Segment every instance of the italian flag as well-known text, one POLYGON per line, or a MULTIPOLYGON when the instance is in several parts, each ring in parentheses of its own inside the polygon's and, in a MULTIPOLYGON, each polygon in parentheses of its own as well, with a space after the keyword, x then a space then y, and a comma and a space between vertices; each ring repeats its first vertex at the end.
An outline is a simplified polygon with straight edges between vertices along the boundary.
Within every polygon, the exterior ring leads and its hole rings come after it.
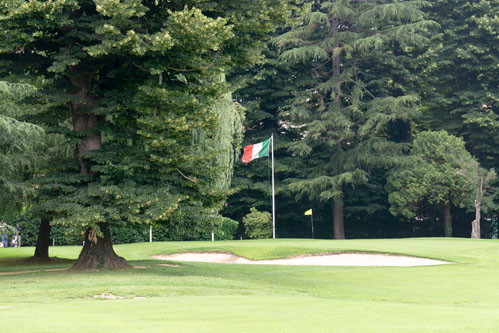
POLYGON ((269 147, 271 138, 268 139, 262 142, 256 144, 250 145, 244 147, 244 153, 242 157, 242 161, 246 163, 248 163, 254 159, 266 156, 268 156, 269 152, 269 147))

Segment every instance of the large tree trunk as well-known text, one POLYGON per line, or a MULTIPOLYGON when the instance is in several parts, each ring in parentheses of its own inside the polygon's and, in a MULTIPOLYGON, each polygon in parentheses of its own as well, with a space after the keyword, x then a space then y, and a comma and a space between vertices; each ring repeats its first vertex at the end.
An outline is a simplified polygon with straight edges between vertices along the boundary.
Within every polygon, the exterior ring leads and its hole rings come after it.
MULTIPOLYGON (((97 150, 101 149, 101 134, 96 128, 100 122, 99 116, 91 113, 85 112, 86 108, 96 103, 95 99, 91 94, 92 80, 97 71, 93 73, 83 76, 75 77, 70 80, 74 90, 74 95, 81 99, 71 103, 72 112, 72 116, 74 131, 79 134, 80 142, 77 146, 77 152, 82 175, 92 175, 90 162, 85 158, 84 154, 93 150, 97 150)), ((108 223, 101 223, 99 226, 103 234, 103 238, 97 236, 94 229, 88 229, 86 233, 84 246, 77 260, 73 265, 73 269, 93 269, 97 268, 110 269, 129 267, 127 261, 123 258, 116 255, 112 247, 110 232, 108 223)))
POLYGON ((450 203, 446 203, 444 209, 444 231, 445 237, 452 237, 452 229, 451 220, 450 203))
MULTIPOLYGON (((339 22, 336 18, 331 21, 332 28, 331 29, 331 34, 335 42, 333 46, 332 68, 333 76, 337 76, 338 80, 341 74, 341 69, 342 61, 340 52, 336 52, 340 45, 340 41, 338 37, 339 33, 339 22)), ((334 99, 339 111, 342 107, 342 98, 341 100, 342 93, 341 88, 341 84, 339 85, 335 85, 333 89, 335 94, 334 99)))
POLYGON ((95 269, 118 269, 128 267, 130 267, 125 259, 117 255, 113 250, 110 231, 108 223, 99 224, 99 226, 104 238, 98 236, 94 229, 88 229, 85 235, 85 241, 84 246, 76 262, 73 264, 72 269, 76 270, 95 269))
POLYGON ((48 217, 43 217, 40 224, 37 243, 35 250, 34 257, 39 258, 48 259, 49 257, 50 234, 51 231, 50 220, 48 217))
POLYGON ((76 90, 73 94, 83 100, 79 101, 73 102, 71 104, 73 126, 75 133, 86 133, 82 135, 80 134, 80 142, 77 146, 77 154, 81 169, 81 173, 86 175, 90 174, 90 167, 85 159, 82 155, 90 151, 101 149, 101 133, 96 130, 96 127, 100 124, 99 116, 94 114, 79 111, 83 107, 88 107, 95 104, 95 99, 90 95, 90 91, 93 77, 95 75, 90 75, 71 79, 71 83, 76 90))
POLYGON ((472 221, 472 227, 471 238, 481 239, 480 229, 481 209, 480 210, 481 203, 479 200, 475 200, 475 212, 476 214, 475 219, 476 220, 472 221))
MULTIPOLYGON (((334 239, 345 239, 344 226, 344 221, 343 202, 341 198, 333 200, 333 223, 334 239)), ((341 63, 342 61, 340 52, 333 53, 339 46, 339 39, 337 38, 339 34, 339 22, 335 17, 331 23, 331 33, 332 37, 336 40, 333 46, 333 50, 332 65, 333 76, 339 77, 341 74, 341 63)), ((340 111, 342 107, 341 90, 341 85, 337 85, 333 88, 334 92, 334 97, 335 103, 340 111)), ((341 185, 339 185, 339 189, 341 192, 341 185)))
POLYGON ((334 239, 345 239, 344 226, 343 201, 339 200, 334 200, 333 203, 333 223, 334 239))

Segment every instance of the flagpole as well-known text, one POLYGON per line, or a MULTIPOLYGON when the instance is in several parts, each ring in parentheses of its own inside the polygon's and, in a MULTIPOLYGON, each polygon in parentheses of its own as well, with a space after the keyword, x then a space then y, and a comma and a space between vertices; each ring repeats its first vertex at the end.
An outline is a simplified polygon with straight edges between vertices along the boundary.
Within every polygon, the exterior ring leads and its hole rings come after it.
POLYGON ((314 228, 313 215, 313 211, 312 211, 311 215, 311 219, 312 235, 312 239, 316 238, 314 236, 314 228))
POLYGON ((274 180, 274 142, 273 133, 271 136, 272 163, 271 161, 272 165, 272 213, 273 231, 273 239, 275 239, 275 199, 274 180))

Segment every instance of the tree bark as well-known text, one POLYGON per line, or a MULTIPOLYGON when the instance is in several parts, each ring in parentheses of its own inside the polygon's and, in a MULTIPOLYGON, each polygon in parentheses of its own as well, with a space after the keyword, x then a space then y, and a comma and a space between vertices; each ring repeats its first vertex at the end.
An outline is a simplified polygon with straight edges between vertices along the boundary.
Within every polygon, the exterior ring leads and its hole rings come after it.
MULTIPOLYGON (((87 175, 92 175, 90 162, 85 158, 84 154, 90 151, 101 149, 102 144, 101 139, 101 134, 97 128, 101 121, 99 116, 89 112, 85 109, 92 106, 96 101, 91 92, 93 78, 98 71, 97 70, 92 73, 85 75, 72 77, 70 81, 73 87, 75 96, 81 99, 71 103, 73 127, 75 132, 79 134, 80 142, 77 146, 77 154, 82 174, 87 175)), ((104 238, 98 237, 93 228, 89 228, 86 233, 84 246, 78 258, 71 269, 77 270, 102 268, 105 269, 115 269, 129 267, 128 263, 124 258, 117 256, 112 247, 111 237, 108 223, 100 223, 99 226, 104 238)))
MULTIPOLYGON (((333 200, 333 225, 334 239, 345 239, 344 226, 344 221, 343 202, 341 198, 333 200)), ((339 34, 339 22, 337 18, 333 18, 331 22, 331 33, 332 37, 336 39, 332 52, 334 53, 339 46, 339 39, 337 38, 339 34)), ((335 76, 339 79, 341 72, 341 60, 340 52, 337 52, 332 58, 332 68, 333 76, 335 76)), ((334 92, 334 101, 340 111, 342 107, 341 90, 341 83, 333 88, 334 92)), ((341 192, 341 185, 337 186, 341 192)))
POLYGON ((472 223, 472 227, 471 238, 473 238, 480 239, 481 237, 480 229, 481 209, 481 205, 483 194, 483 188, 484 176, 480 177, 480 184, 477 190, 475 204, 475 219, 472 223))
POLYGON ((90 174, 90 167, 85 159, 82 155, 90 151, 101 149, 101 133, 96 130, 96 128, 100 122, 99 116, 91 113, 81 112, 81 108, 90 106, 95 104, 95 99, 91 96, 90 92, 93 78, 95 74, 89 74, 88 76, 84 76, 70 79, 71 83, 76 90, 73 94, 83 100, 80 101, 71 102, 73 128, 76 133, 85 133, 80 135, 80 142, 77 146, 77 155, 81 169, 81 173, 86 175, 90 174))
POLYGON ((39 258, 48 259, 49 257, 50 234, 51 231, 50 220, 48 217, 43 217, 40 224, 37 243, 35 250, 34 257, 39 258))
MULTIPOLYGON (((332 24, 331 33, 332 37, 336 40, 332 51, 333 52, 332 63, 333 76, 335 76, 339 79, 341 72, 341 64, 342 60, 341 57, 340 52, 334 53, 337 48, 339 48, 340 42, 338 37, 339 33, 339 23, 338 19, 334 18, 331 23, 332 24)), ((341 88, 341 83, 333 88, 335 96, 334 97, 335 103, 340 111, 342 107, 342 103, 341 96, 342 95, 341 88)))
POLYGON ((340 198, 339 200, 334 200, 333 203, 333 223, 334 239, 345 239, 344 226, 343 202, 342 202, 340 198))
POLYGON ((471 238, 479 239, 481 238, 480 227, 480 208, 479 204, 478 207, 475 202, 476 214, 475 220, 472 221, 472 227, 471 238))
POLYGON ((444 231, 445 237, 452 237, 452 229, 451 220, 450 203, 446 203, 444 209, 444 231))
POLYGON ((93 228, 88 229, 85 235, 85 241, 84 246, 77 260, 72 267, 73 270, 100 269, 117 269, 130 267, 125 259, 117 255, 114 251, 112 245, 111 236, 108 223, 99 224, 103 237, 98 236, 93 228))

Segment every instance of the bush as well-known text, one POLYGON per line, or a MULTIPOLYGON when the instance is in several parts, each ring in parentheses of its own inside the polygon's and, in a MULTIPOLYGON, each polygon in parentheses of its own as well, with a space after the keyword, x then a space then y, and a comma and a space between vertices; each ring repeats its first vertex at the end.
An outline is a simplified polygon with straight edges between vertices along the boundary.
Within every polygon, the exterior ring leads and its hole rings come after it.
POLYGON ((140 225, 130 225, 123 223, 110 223, 111 238, 114 244, 122 244, 131 243, 148 242, 149 240, 149 225, 142 224, 140 225))
MULTIPOLYGON (((238 222, 221 216, 215 212, 202 207, 190 206, 186 205, 174 213, 170 221, 164 224, 153 224, 153 241, 205 240, 211 240, 211 231, 215 230, 215 240, 230 240, 234 239, 238 226, 238 222)), ((111 237, 114 244, 148 242, 150 225, 144 224, 131 224, 120 222, 114 222, 110 224, 111 237)), ((22 229, 22 246, 36 246, 40 224, 40 218, 26 212, 5 219, 6 223, 14 227, 18 223, 22 229)), ((68 228, 59 224, 55 224, 51 226, 50 245, 54 241, 56 245, 81 245, 84 239, 84 236, 81 230, 68 228)))
POLYGON ((235 239, 235 237, 239 224, 238 222, 226 217, 222 217, 221 225, 217 228, 216 227, 215 236, 215 240, 231 240, 235 239))
POLYGON ((270 238, 272 235, 272 225, 271 214, 267 212, 261 212, 253 207, 250 209, 250 213, 243 217, 243 223, 245 228, 245 232, 246 236, 253 239, 270 238))
POLYGON ((54 242, 55 245, 82 245, 84 239, 84 235, 81 230, 69 228, 63 225, 57 224, 52 224, 51 227, 50 239, 54 242))

